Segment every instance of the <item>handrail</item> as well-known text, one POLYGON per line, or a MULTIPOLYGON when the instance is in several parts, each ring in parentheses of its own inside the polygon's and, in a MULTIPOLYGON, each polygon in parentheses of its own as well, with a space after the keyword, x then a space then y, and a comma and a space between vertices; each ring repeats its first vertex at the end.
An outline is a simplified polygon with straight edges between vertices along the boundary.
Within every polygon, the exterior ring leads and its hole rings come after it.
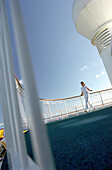
POLYGON ((15 73, 15 78, 19 86, 24 90, 22 86, 17 77, 15 73))
MULTIPOLYGON (((39 98, 39 100, 49 101, 53 101, 66 100, 76 98, 82 96, 80 95, 71 97, 66 98, 54 99, 45 99, 39 98)), ((112 88, 107 89, 98 91, 96 91, 89 94, 93 94, 106 91, 111 90, 112 90, 112 88)))
MULTIPOLYGON (((44 123, 46 123, 57 120, 58 119, 62 119, 71 116, 76 116, 83 113, 84 111, 85 104, 84 101, 84 97, 80 95, 76 95, 78 96, 66 97, 68 98, 50 99, 46 99, 38 98, 38 99, 40 102, 41 110, 42 108, 41 112, 43 119, 44 123)), ((105 107, 112 105, 112 97, 107 95, 112 93, 112 88, 108 88, 108 89, 101 90, 90 93, 90 96, 91 104, 97 109, 105 107), (97 98, 94 97, 97 96, 97 98)), ((24 90, 25 89, 21 88, 19 80, 18 80, 16 76, 16 85, 17 90, 21 97, 19 98, 20 102, 20 106, 22 103, 23 102, 24 104, 24 101, 22 101, 23 96, 24 98, 24 90)), ((25 123, 23 120, 23 124, 25 125, 26 128, 28 126, 27 119, 25 123)), ((21 106, 20 107, 20 111, 21 110, 21 106)))
MULTIPOLYGON (((78 95, 76 96, 69 97, 65 98, 53 99, 48 99, 38 98, 38 100, 43 101, 56 101, 63 100, 67 100, 80 97, 82 95, 78 95)), ((17 88, 17 90, 24 98, 24 89, 18 79, 16 75, 15 74, 15 78, 17 83, 20 88, 20 92, 17 88)), ((112 90, 112 88, 108 88, 110 89, 106 89, 98 91, 96 91, 89 94, 91 94, 100 93, 105 91, 112 90)))

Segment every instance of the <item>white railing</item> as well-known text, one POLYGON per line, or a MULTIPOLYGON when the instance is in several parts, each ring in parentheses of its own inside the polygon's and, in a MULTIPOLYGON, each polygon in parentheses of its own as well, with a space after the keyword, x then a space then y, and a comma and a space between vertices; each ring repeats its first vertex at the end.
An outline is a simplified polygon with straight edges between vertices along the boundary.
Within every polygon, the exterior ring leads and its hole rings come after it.
MULTIPOLYGON (((84 113, 85 102, 84 97, 79 95, 80 96, 68 97, 70 98, 54 99, 38 99, 40 102, 41 110, 43 118, 44 123, 46 123, 57 120, 66 118, 72 116, 76 116, 84 113)), ((108 89, 107 89, 90 93, 90 100, 93 106, 97 109, 112 105, 112 88, 108 89)), ((28 120, 26 114, 24 100, 25 96, 24 95, 24 90, 20 83, 19 82, 16 76, 15 75, 17 93, 18 95, 19 106, 22 120, 23 130, 29 128, 29 125, 28 120)))
MULTIPOLYGON (((66 118, 72 116, 76 116, 80 114, 83 114, 85 105, 84 97, 82 96, 76 96, 67 98, 59 99, 40 99, 41 108, 42 108, 43 119, 45 122, 46 123, 52 121, 66 118)), ((112 105, 112 89, 105 89, 107 90, 98 91, 91 93, 90 94, 90 100, 93 106, 97 109, 108 106, 112 105)))
MULTIPOLYGON (((44 123, 49 123, 47 122, 55 121, 61 119, 68 118, 66 117, 76 116, 84 113, 85 102, 84 97, 79 95, 80 96, 68 97, 70 98, 54 99, 39 99, 42 113, 44 123)), ((108 89, 107 89, 90 93, 90 100, 93 106, 97 109, 105 107, 110 106, 112 105, 112 88, 108 89)), ((22 120, 23 129, 28 129, 29 127, 29 125, 26 114, 25 115, 24 97, 24 90, 20 84, 16 76, 16 87, 18 94, 18 98, 19 104, 22 120)))
MULTIPOLYGON (((49 123, 47 122, 55 121, 61 119, 68 118, 66 117, 76 116, 84 113, 85 102, 84 97, 79 95, 80 96, 68 97, 70 98, 52 99, 38 99, 40 102, 41 110, 43 118, 44 123, 49 123)), ((108 89, 107 89, 90 93, 90 100, 92 105, 97 109, 98 109, 112 105, 112 88, 108 89)), ((20 84, 16 76, 15 77, 16 83, 16 87, 18 95, 19 106, 21 115, 22 121, 23 130, 30 128, 29 127, 28 119, 27 118, 25 109, 24 98, 25 98, 24 94, 24 90, 20 84)), ((2 126, 3 128, 3 123, 2 126)))

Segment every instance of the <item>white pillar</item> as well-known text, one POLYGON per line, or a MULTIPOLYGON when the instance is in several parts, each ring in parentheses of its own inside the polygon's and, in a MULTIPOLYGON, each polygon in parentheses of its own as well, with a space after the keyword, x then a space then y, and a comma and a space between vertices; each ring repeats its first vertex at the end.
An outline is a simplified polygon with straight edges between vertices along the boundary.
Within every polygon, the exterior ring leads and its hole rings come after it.
MULTIPOLYGON (((1 3, 2 18, 2 22, 3 30, 2 30, 4 46, 5 51, 5 55, 3 57, 4 63, 5 61, 5 67, 3 68, 7 69, 7 75, 9 79, 8 80, 7 84, 9 84, 10 94, 10 99, 12 102, 13 115, 15 123, 15 127, 16 133, 14 137, 16 138, 16 134, 17 136, 16 145, 18 148, 17 155, 19 152, 20 163, 21 161, 21 166, 22 168, 26 168, 28 166, 27 153, 24 139, 22 127, 21 123, 21 119, 19 109, 17 97, 16 87, 15 82, 15 77, 13 63, 12 55, 11 50, 11 45, 8 26, 7 14, 6 16, 5 2, 6 1, 2 0, 1 3)), ((19 166, 18 168, 20 168, 19 166)))
POLYGON ((33 73, 32 64, 31 64, 29 51, 25 34, 24 26, 23 23, 20 9, 19 2, 18 0, 9 0, 10 4, 10 8, 11 16, 13 24, 13 28, 14 32, 16 45, 18 56, 19 63, 21 70, 23 78, 25 90, 25 97, 27 105, 28 114, 28 118, 31 123, 31 132, 32 138, 33 150, 35 154, 35 159, 37 163, 38 164, 39 164, 41 170, 55 170, 54 165, 50 149, 50 144, 49 146, 48 138, 47 134, 46 129, 42 121, 42 118, 38 100, 37 91, 33 73))
MULTIPOLYGON (((6 95, 7 103, 8 111, 7 113, 9 113, 9 119, 8 121, 10 122, 8 122, 11 126, 12 127, 8 129, 8 133, 10 134, 10 133, 12 134, 12 138, 11 140, 13 147, 10 148, 9 151, 12 157, 11 157, 13 160, 13 156, 15 158, 13 166, 14 168, 16 164, 17 166, 19 162, 19 158, 16 157, 16 155, 18 152, 17 138, 16 133, 15 124, 13 114, 12 103, 10 93, 10 89, 8 83, 9 82, 7 72, 7 68, 5 68, 6 64, 4 58, 5 60, 4 56, 5 56, 4 50, 2 42, 0 45, 2 50, 1 49, 2 62, 3 66, 3 70, 4 82, 5 86, 4 87, 6 91, 6 95)), ((7 126, 6 120, 5 118, 4 124, 5 122, 5 126, 7 126)), ((4 102, 4 97, 2 99, 3 101, 1 102, 4 102)), ((4 42, 1 39, 0 40, 0 41, 4 42)), ((5 107, 6 110, 6 106, 2 106, 5 107)), ((4 95, 5 95, 5 94, 2 94, 4 95)), ((6 140, 8 140, 7 138, 6 140)), ((8 119, 8 116, 7 117, 8 119)))
MULTIPOLYGON (((9 113, 9 110, 7 101, 6 92, 3 73, 2 66, 0 66, 0 83, 1 81, 0 90, 0 101, 2 108, 2 112, 4 125, 5 135, 7 148, 8 164, 10 168, 11 166, 10 158, 9 153, 10 155, 13 154, 14 156, 14 149, 13 140, 11 128, 9 113)), ((0 56, 0 62, 2 65, 1 58, 1 53, 0 56)))
POLYGON ((103 62, 108 75, 111 83, 112 85, 112 60, 111 49, 111 45, 109 45, 107 49, 105 49, 101 55, 101 57, 103 62))
POLYGON ((8 83, 7 83, 9 79, 7 71, 6 63, 5 58, 4 59, 5 53, 4 49, 3 40, 1 36, 0 38, 0 48, 1 46, 0 50, 1 56, 2 62, 1 60, 3 67, 2 66, 3 70, 3 73, 5 86, 7 99, 8 108, 9 114, 9 119, 10 117, 9 121, 11 122, 11 129, 10 129, 12 133, 13 139, 12 137, 12 142, 14 146, 15 150, 15 154, 18 150, 18 146, 16 144, 17 139, 16 137, 15 124, 13 116, 12 105, 12 103, 10 95, 10 89, 8 83))

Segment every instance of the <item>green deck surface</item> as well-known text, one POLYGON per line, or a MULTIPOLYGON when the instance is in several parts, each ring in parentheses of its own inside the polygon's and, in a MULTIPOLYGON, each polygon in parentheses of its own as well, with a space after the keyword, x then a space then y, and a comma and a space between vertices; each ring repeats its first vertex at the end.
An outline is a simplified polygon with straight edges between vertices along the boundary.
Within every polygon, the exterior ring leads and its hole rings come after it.
POLYGON ((78 169, 87 170, 96 169, 101 170, 108 169, 112 169, 112 107, 111 107, 83 115, 58 122, 47 125, 48 127, 48 131, 52 148, 53 153, 57 169, 62 170, 71 170, 78 169))
MULTIPOLYGON (((56 166, 57 170, 96 170, 101 170, 112 169, 112 107, 108 108, 107 108, 97 111, 96 111, 75 117, 60 121, 52 123, 46 125, 48 130, 48 134, 56 166)), ((30 139, 29 132, 27 132, 26 134, 25 132, 25 137, 26 141, 28 154, 33 158, 33 156, 30 139)))

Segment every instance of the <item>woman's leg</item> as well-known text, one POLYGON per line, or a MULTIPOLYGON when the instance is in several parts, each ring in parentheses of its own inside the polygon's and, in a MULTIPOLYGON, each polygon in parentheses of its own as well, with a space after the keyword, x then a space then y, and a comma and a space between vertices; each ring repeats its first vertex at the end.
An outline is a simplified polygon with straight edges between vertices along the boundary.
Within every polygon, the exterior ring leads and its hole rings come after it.
POLYGON ((88 98, 88 103, 91 109, 94 109, 93 105, 91 104, 89 99, 88 98))
POLYGON ((86 96, 85 99, 85 112, 88 108, 88 96, 86 96))

